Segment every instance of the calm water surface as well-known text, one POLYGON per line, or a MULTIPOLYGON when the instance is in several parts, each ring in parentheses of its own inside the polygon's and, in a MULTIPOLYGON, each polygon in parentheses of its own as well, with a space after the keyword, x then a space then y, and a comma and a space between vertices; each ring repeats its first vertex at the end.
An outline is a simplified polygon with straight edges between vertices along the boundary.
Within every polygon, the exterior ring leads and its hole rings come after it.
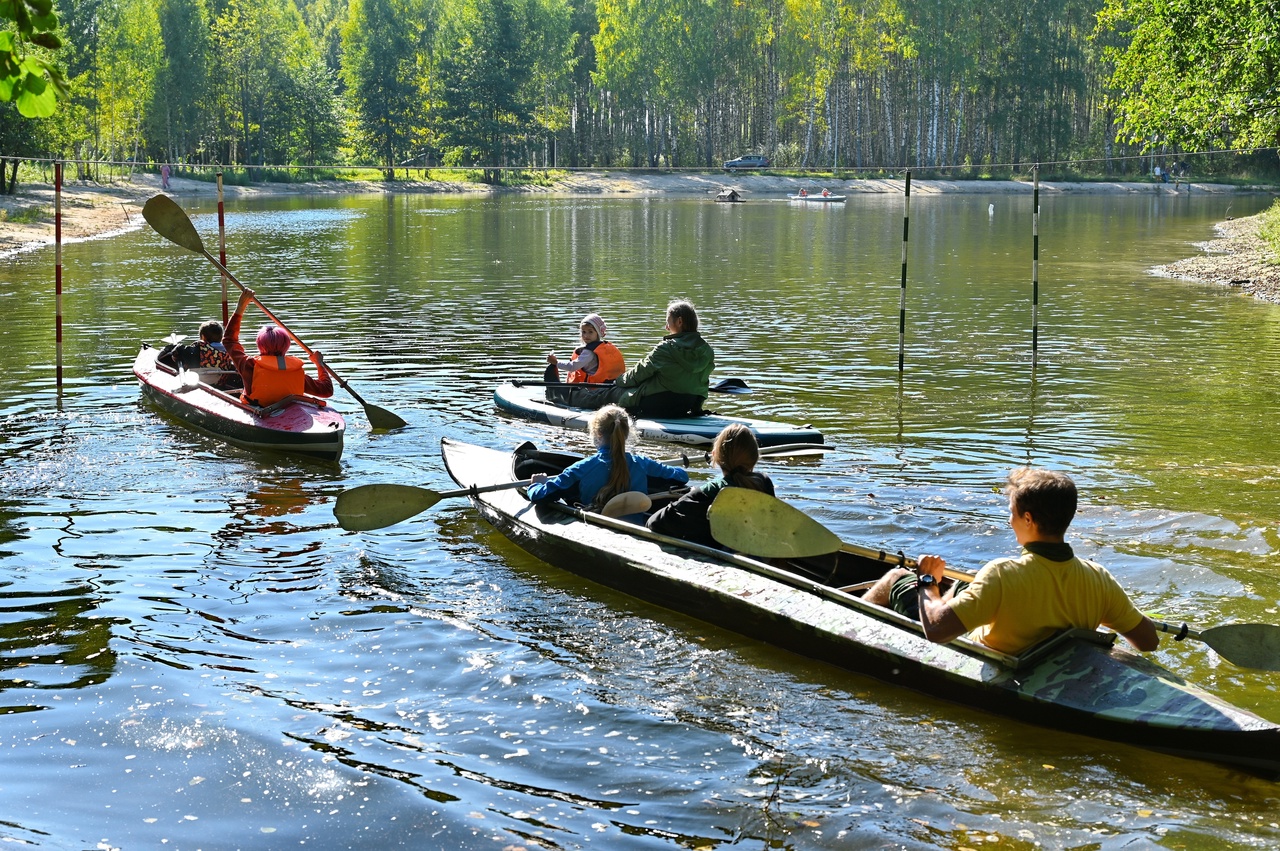
MULTIPOLYGON (((1030 462, 1069 470, 1085 491, 1073 536, 1082 552, 1109 565, 1145 609, 1205 626, 1234 620, 1276 622, 1280 460, 1274 425, 1280 368, 1280 309, 1217 288, 1155 278, 1145 270, 1189 253, 1219 219, 1264 208, 1268 196, 1041 196, 1040 353, 1032 364, 1029 196, 912 196, 905 375, 896 372, 902 199, 876 195, 817 210, 757 199, 740 206, 685 200, 373 196, 231 202, 228 211, 229 265, 363 396, 411 421, 401 433, 371 435, 359 405, 339 391, 349 424, 346 455, 338 466, 250 453, 198 436, 142 405, 129 367, 141 343, 193 329, 220 310, 216 271, 147 230, 64 248, 66 389, 54 392, 52 250, 0 260, 4 345, 0 349, 0 840, 32 848, 942 848, 1273 848, 1280 844, 1280 785, 1219 768, 1003 721, 820 665, 583 582, 527 556, 456 500, 380 533, 343 533, 332 520, 332 498, 345 487, 377 481, 449 489, 437 449, 445 435, 505 448, 527 438, 549 446, 585 448, 581 438, 498 415, 490 398, 498 379, 540 374, 546 350, 568 351, 583 313, 601 311, 621 349, 635 359, 658 339, 669 298, 694 299, 724 376, 745 378, 754 394, 714 399, 716 409, 817 425, 839 449, 818 461, 768 464, 781 493, 851 540, 915 552, 932 549, 969 568, 1014 546, 997 486, 1010 466, 1030 462)), ((1237 670, 1198 646, 1166 643, 1156 658, 1177 673, 1273 720, 1280 720, 1279 676, 1237 670)), ((212 208, 189 202, 207 244, 217 244, 212 208)))

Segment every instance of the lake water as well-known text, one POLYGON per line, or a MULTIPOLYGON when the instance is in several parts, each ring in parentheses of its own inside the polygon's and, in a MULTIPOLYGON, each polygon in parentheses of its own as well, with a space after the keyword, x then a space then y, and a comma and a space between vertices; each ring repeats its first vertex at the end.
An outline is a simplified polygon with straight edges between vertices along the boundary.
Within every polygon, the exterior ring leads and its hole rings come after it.
MULTIPOLYGON (((1204 626, 1233 621, 1279 622, 1275 553, 1280 541, 1280 451, 1271 422, 1279 405, 1280 309, 1221 288, 1151 277, 1149 267, 1189 254, 1220 219, 1265 208, 1267 195, 1041 195, 1039 355, 1031 353, 1031 194, 912 196, 904 374, 897 373, 902 198, 874 195, 812 209, 756 199, 741 205, 649 198, 358 196, 234 201, 228 205, 229 266, 366 399, 408 419, 405 431, 371 434, 359 405, 339 390, 335 403, 349 415, 346 456, 335 465, 243 451, 193 433, 142 405, 130 367, 139 346, 219 315, 219 282, 212 266, 146 230, 64 248, 65 391, 56 393, 52 249, 0 261, 4 346, 0 348, 0 840, 34 848, 599 848, 1212 849, 1280 846, 1280 785, 1221 768, 996 719, 809 661, 587 583, 525 555, 457 499, 383 532, 345 533, 335 525, 331 503, 341 489, 377 481, 450 489, 438 452, 442 435, 505 448, 522 441, 585 450, 584 438, 499 415, 490 396, 500 378, 540 376, 547 350, 569 351, 581 315, 598 310, 632 360, 658 340, 668 299, 691 297, 718 358, 716 377, 742 377, 754 393, 712 398, 716 409, 816 425, 838 449, 819 460, 768 463, 779 492, 848 539, 910 552, 936 551, 965 568, 1015 548, 999 486, 1010 466, 1029 462, 1070 471, 1084 496, 1071 539, 1111 568, 1146 611, 1204 626)), ((1157 661, 1229 700, 1280 722, 1280 675, 1237 670, 1197 644, 1164 642, 1157 661)), ((181 198, 209 246, 217 239, 212 207, 181 198)))

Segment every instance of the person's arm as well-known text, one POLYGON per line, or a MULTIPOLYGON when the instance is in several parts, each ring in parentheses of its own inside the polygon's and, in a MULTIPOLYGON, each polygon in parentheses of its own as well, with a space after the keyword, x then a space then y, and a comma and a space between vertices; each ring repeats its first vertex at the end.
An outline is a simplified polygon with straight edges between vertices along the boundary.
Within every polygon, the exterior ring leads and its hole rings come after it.
POLYGON ((660 343, 652 350, 634 367, 626 372, 616 380, 615 385, 625 387, 636 387, 650 380, 659 373, 666 358, 666 353, 663 349, 663 343, 660 343))
POLYGON ((530 478, 530 484, 526 490, 526 497, 531 502, 543 502, 552 500, 572 490, 579 481, 588 459, 584 459, 570 466, 555 477, 549 477, 544 473, 535 473, 530 478))
POLYGON ((246 394, 252 386, 253 360, 247 354, 239 339, 239 335, 244 312, 247 307, 253 300, 253 291, 242 291, 240 298, 232 315, 229 320, 224 333, 224 346, 241 378, 246 394))
POLYGON ((926 637, 931 641, 937 643, 946 643, 968 632, 961 620, 952 610, 948 603, 951 593, 944 595, 940 592, 938 584, 943 578, 945 567, 945 559, 935 555, 921 555, 918 560, 918 575, 931 575, 935 581, 930 584, 922 584, 918 587, 920 620, 926 637))
POLYGON ((310 359, 318 374, 318 378, 314 379, 304 374, 304 388, 306 393, 321 398, 327 398, 332 396, 334 391, 333 383, 329 373, 324 366, 323 354, 319 351, 312 349, 310 359))
POLYGON ((1121 633, 1126 640, 1138 650, 1148 652, 1158 649, 1159 643, 1159 633, 1153 621, 1144 615, 1138 626, 1131 630, 1121 633))
POLYGON ((559 370, 569 372, 580 370, 591 373, 598 363, 598 359, 594 352, 589 349, 584 348, 578 357, 566 363, 558 363, 557 365, 559 370))
POLYGON ((645 456, 635 455, 646 476, 658 479, 674 480, 681 484, 687 483, 689 479, 688 471, 682 467, 671 466, 645 456))

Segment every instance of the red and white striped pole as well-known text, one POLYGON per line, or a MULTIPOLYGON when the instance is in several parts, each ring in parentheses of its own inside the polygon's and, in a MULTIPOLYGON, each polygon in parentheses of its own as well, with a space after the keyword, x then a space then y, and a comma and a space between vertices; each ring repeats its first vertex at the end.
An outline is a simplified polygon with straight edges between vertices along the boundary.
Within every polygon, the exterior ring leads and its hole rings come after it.
MULTIPOLYGON (((227 263, 225 230, 223 184, 223 172, 219 171, 217 175, 217 208, 219 232, 219 258, 224 269, 227 263)), ((229 320, 228 293, 228 282, 226 274, 222 273, 221 277, 222 287, 222 310, 224 326, 229 320)))
POLYGON ((62 230, 61 207, 62 175, 62 162, 54 162, 55 186, 55 308, 56 312, 55 325, 56 353, 56 387, 61 392, 63 382, 62 311, 62 251, 61 234, 62 230))

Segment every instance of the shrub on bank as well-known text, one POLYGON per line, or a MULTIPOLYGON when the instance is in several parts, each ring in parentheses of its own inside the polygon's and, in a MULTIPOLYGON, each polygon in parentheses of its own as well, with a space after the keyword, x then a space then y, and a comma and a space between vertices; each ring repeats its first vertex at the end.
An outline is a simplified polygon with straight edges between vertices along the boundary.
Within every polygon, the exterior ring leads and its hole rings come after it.
POLYGON ((1269 261, 1274 264, 1280 264, 1280 201, 1278 201, 1260 215, 1261 222, 1259 230, 1259 234, 1268 247, 1271 256, 1269 261))

